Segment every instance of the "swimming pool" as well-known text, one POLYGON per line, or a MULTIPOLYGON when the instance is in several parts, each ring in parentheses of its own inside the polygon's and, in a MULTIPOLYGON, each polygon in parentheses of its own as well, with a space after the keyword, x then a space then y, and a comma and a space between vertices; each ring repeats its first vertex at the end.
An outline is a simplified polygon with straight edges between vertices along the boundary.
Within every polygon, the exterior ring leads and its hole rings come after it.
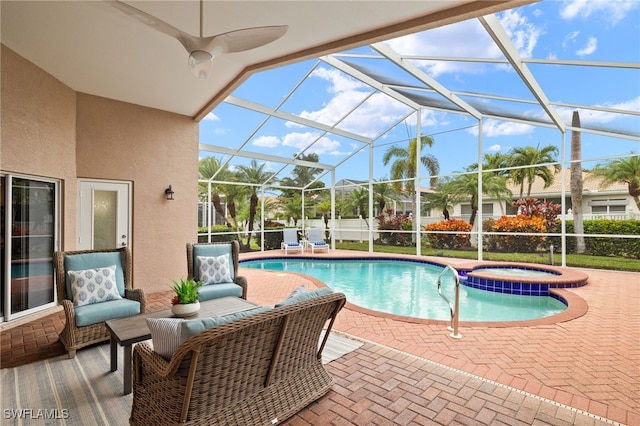
MULTIPOLYGON (((301 273, 318 279, 336 291, 344 292, 349 302, 367 309, 408 317, 450 321, 449 305, 437 294, 437 279, 444 267, 440 265, 420 261, 364 258, 364 259, 297 258, 275 258, 241 261, 242 267, 301 273)), ((460 285, 460 321, 479 322, 495 322, 528 320, 550 316, 563 312, 567 307, 565 303, 548 295, 526 295, 484 290, 460 285)), ((445 276, 442 282, 443 293, 452 301, 454 296, 454 276, 445 276)))

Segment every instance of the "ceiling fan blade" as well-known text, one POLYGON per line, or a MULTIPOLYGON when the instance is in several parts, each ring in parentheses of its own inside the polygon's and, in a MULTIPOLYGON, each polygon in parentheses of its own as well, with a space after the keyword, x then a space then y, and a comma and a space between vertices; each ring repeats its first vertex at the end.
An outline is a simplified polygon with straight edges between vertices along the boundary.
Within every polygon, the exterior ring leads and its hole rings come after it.
POLYGON ((120 1, 116 0, 114 1, 107 1, 110 5, 140 22, 158 31, 177 39, 184 47, 189 52, 190 52, 196 49, 198 44, 198 38, 191 35, 175 27, 170 24, 134 7, 120 1))
POLYGON ((278 39, 284 35, 288 29, 287 25, 281 26, 270 26, 250 28, 233 31, 202 39, 205 42, 202 50, 218 54, 225 53, 239 52, 256 48, 262 46, 278 39))

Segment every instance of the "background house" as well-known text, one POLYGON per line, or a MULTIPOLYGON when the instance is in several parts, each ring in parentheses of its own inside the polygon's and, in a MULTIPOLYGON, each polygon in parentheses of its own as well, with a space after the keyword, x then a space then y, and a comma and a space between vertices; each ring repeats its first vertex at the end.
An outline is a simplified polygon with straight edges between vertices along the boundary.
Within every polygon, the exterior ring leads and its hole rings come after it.
MULTIPOLYGON (((583 172, 583 218, 586 220, 598 218, 617 219, 632 219, 640 217, 640 213, 625 184, 617 183, 604 187, 601 186, 601 179, 590 177, 589 172, 583 172)), ((553 183, 548 187, 544 189, 544 182, 540 177, 536 177, 532 186, 530 197, 543 201, 549 201, 561 205, 562 178, 561 173, 555 173, 553 183)), ((503 215, 516 215, 516 210, 510 203, 493 199, 488 195, 483 200, 483 219, 497 218, 503 215)), ((565 206, 565 218, 569 220, 573 219, 571 208, 570 172, 567 168, 564 172, 565 206)), ((467 203, 462 203, 455 206, 451 216, 468 221, 471 214, 471 205, 467 203)), ((507 186, 513 195, 511 200, 516 201, 519 197, 519 186, 511 182, 507 186)), ((436 222, 442 219, 436 214, 423 219, 430 223, 436 222)))

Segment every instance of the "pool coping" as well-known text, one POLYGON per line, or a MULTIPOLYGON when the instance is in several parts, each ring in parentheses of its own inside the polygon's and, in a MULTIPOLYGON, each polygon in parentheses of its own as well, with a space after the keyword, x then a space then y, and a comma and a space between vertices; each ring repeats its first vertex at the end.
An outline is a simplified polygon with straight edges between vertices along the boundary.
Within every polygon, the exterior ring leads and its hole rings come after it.
MULTIPOLYGON (((517 262, 474 261, 454 259, 448 263, 446 258, 425 256, 416 257, 399 254, 375 253, 358 254, 353 256, 333 256, 329 253, 321 256, 310 256, 306 255, 288 256, 272 253, 263 255, 252 256, 241 260, 246 261, 276 259, 342 260, 355 259, 393 259, 436 264, 442 266, 450 265, 460 271, 470 271, 478 267, 508 266, 551 271, 560 275, 552 277, 518 277, 519 281, 524 282, 550 284, 549 292, 555 297, 566 301, 567 309, 560 313, 545 317, 528 320, 480 322, 460 321, 458 326, 471 327, 485 327, 494 328, 543 326, 570 321, 585 315, 589 308, 587 302, 579 296, 564 288, 554 288, 551 284, 555 285, 570 284, 581 281, 580 287, 588 284, 588 274, 570 268, 547 265, 517 262)), ((417 318, 404 316, 368 309, 347 301, 345 306, 353 311, 381 318, 386 318, 409 323, 431 325, 448 325, 451 321, 417 318)), ((319 288, 329 286, 317 278, 301 273, 286 271, 287 273, 297 275, 309 281, 319 288)), ((486 278, 504 279, 504 275, 485 273, 486 278)))

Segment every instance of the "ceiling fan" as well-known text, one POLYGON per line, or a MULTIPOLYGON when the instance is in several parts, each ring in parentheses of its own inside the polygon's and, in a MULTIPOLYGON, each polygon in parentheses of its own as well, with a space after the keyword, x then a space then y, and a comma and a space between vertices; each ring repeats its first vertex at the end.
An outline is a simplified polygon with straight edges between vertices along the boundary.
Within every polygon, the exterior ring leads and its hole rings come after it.
POLYGON ((203 36, 203 15, 204 1, 200 0, 200 31, 199 36, 193 36, 151 15, 125 3, 117 0, 109 2, 112 6, 151 28, 166 34, 178 40, 189 53, 188 66, 192 73, 201 80, 207 79, 213 70, 213 58, 225 53, 239 52, 256 48, 262 46, 278 39, 284 35, 288 29, 287 25, 256 27, 237 30, 212 36, 203 36))

